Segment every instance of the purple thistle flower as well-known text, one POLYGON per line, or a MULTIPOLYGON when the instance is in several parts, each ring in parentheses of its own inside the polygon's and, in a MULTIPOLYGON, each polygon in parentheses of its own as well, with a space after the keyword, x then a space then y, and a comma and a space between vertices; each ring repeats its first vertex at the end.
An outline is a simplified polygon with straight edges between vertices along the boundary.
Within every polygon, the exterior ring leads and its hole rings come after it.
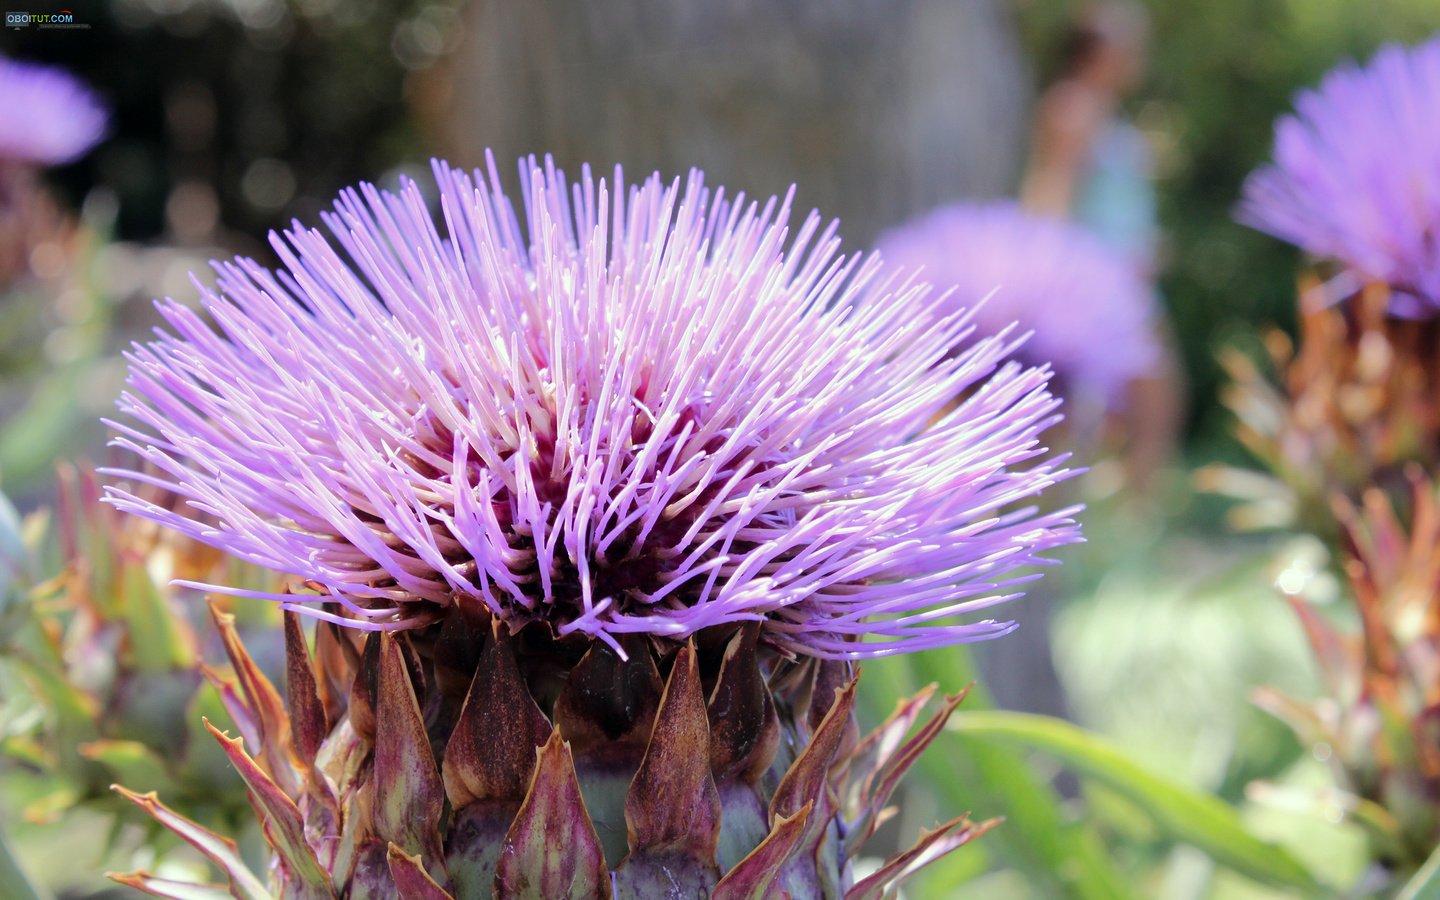
POLYGON ((1002 333, 1015 324, 1033 334, 1020 350, 1021 357, 1035 365, 1052 364, 1071 403, 1083 398, 1110 405, 1121 404, 1128 383, 1153 372, 1162 355, 1154 329, 1154 294, 1130 260, 1071 222, 1030 214, 1011 201, 951 205, 939 208, 880 237, 879 251, 887 264, 909 270, 921 269, 923 277, 937 286, 950 288, 948 307, 978 306, 973 316, 979 336, 1002 333))
POLYGON ((199 515, 189 519, 115 486, 110 501, 254 563, 297 575, 320 596, 270 595, 205 584, 197 588, 278 599, 287 608, 368 630, 421 626, 451 604, 480 603, 515 628, 536 620, 611 643, 627 631, 682 638, 710 625, 760 619, 771 645, 817 656, 853 658, 998 636, 1014 623, 954 621, 1014 597, 1041 551, 1079 539, 1068 510, 1047 514, 1016 506, 1069 474, 1037 441, 1059 417, 1046 371, 1007 360, 1015 342, 1008 331, 949 354, 973 330, 967 314, 938 307, 925 286, 881 276, 877 260, 838 257, 836 231, 813 214, 789 237, 789 198, 758 204, 707 190, 699 173, 667 186, 656 176, 627 190, 617 167, 611 187, 585 169, 578 184, 532 159, 523 165, 524 231, 490 162, 487 183, 437 163, 443 235, 413 182, 393 196, 368 185, 344 192, 326 222, 344 252, 299 223, 271 241, 286 270, 274 273, 246 259, 218 265, 218 290, 201 292, 214 329, 196 312, 169 299, 158 306, 174 331, 133 352, 118 445, 134 450, 160 473, 110 472, 177 491, 199 515))
POLYGON ((0 145, 0 162, 13 161, 46 166, 68 163, 80 157, 101 139, 106 129, 107 114, 95 94, 66 72, 57 68, 21 62, 0 56, 0 145))
POLYGON ((1300 92, 1294 102, 1296 113, 1282 117, 1275 127, 1274 162, 1252 173, 1245 183, 1238 216, 1242 222, 1287 241, 1316 256, 1334 259, 1360 279, 1384 282, 1393 288, 1392 312, 1410 317, 1429 317, 1440 313, 1440 96, 1440 38, 1413 48, 1391 45, 1381 49, 1367 66, 1348 64, 1331 71, 1317 89, 1300 92))

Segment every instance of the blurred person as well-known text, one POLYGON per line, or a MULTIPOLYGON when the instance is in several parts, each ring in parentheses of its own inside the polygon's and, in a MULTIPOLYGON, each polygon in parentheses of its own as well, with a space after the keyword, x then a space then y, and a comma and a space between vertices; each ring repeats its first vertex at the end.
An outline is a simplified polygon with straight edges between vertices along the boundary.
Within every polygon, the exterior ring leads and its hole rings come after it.
MULTIPOLYGON (((1128 260, 1152 286, 1157 273, 1161 240, 1152 178, 1153 154, 1145 135, 1122 115, 1121 104, 1140 85, 1145 69, 1149 21, 1142 7, 1127 0, 1110 0, 1083 7, 1067 36, 1060 75, 1042 94, 1036 110, 1029 164, 1021 185, 1021 203, 1033 212, 1072 219, 1128 260)), ((1158 471, 1172 455, 1183 416, 1183 393, 1170 326, 1158 311, 1153 317, 1158 340, 1165 349, 1148 375, 1132 380, 1118 424, 1123 430, 1125 483, 1139 498, 1149 494, 1158 471)))
MULTIPOLYGON (((1142 515, 1112 517, 1101 541, 1106 555, 1144 552, 1162 530, 1151 513, 1158 473, 1172 455, 1184 409, 1176 352, 1154 288, 1160 247, 1156 197, 1152 182, 1153 154, 1146 137, 1122 113, 1122 103, 1140 86, 1145 72, 1148 20, 1141 6, 1125 0, 1109 0, 1084 6, 1076 16, 1065 39, 1058 77, 1043 91, 1036 105, 1029 160, 1021 182, 1020 206, 1037 216, 1065 219, 1087 232, 1137 277, 1143 314, 1134 309, 1126 321, 1151 332, 1144 341, 1153 348, 1142 370, 1129 370, 1120 397, 1099 411, 1067 403, 1067 440, 1093 472, 1084 485, 1094 501, 1113 494, 1120 507, 1142 515)), ((1057 596, 1035 595, 1027 611, 1026 625, 1011 638, 1012 653, 1000 654, 976 648, 977 663, 999 706, 1070 718, 1070 703, 1054 664, 1050 631, 1057 596)), ((1101 320, 1091 327, 1107 335, 1119 356, 1140 340, 1125 328, 1101 320)), ((1066 300, 1085 307, 1091 317, 1103 320, 1114 317, 1112 307, 1081 291, 1066 291, 1066 300)), ((1078 788, 1068 777, 1058 784, 1069 795, 1078 788)))

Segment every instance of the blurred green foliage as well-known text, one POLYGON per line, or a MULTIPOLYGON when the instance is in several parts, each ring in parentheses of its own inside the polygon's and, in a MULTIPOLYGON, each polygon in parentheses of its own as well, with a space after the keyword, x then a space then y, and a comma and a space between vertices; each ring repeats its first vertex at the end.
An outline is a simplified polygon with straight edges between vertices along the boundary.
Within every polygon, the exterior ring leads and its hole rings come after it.
POLYGON ((104 428, 98 418, 109 410, 103 399, 118 393, 121 381, 119 361, 114 358, 115 300, 103 280, 97 259, 106 242, 97 232, 83 231, 72 270, 61 279, 20 284, 4 299, 7 321, 14 328, 0 340, 0 393, 7 406, 4 428, 0 432, 0 485, 17 496, 36 495, 50 482, 57 460, 91 452, 103 442, 104 428))

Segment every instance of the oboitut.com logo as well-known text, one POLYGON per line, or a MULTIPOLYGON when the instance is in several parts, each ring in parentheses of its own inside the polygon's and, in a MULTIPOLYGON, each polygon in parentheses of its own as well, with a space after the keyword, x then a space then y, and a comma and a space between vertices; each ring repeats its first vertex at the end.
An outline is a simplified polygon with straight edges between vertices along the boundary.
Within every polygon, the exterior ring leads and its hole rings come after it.
POLYGON ((18 11, 6 11, 5 16, 5 27, 17 29, 32 27, 43 29, 90 29, 89 23, 76 22, 74 14, 69 10, 60 10, 54 13, 38 13, 18 11))

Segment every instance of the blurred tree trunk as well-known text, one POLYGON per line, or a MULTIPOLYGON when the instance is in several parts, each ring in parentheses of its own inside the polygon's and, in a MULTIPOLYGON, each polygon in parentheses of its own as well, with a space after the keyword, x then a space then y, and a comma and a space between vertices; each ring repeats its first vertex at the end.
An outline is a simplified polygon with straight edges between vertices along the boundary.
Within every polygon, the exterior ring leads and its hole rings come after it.
POLYGON ((670 177, 701 166, 711 181, 758 196, 782 192, 796 182, 799 207, 841 218, 846 239, 867 245, 878 231, 920 210, 950 199, 1008 193, 1018 175, 1031 91, 1006 0, 473 0, 464 14, 465 34, 457 50, 427 79, 419 102, 442 150, 457 164, 475 165, 491 147, 508 176, 514 159, 525 153, 550 153, 571 173, 585 160, 601 170, 622 161, 632 179, 656 169, 670 177))

